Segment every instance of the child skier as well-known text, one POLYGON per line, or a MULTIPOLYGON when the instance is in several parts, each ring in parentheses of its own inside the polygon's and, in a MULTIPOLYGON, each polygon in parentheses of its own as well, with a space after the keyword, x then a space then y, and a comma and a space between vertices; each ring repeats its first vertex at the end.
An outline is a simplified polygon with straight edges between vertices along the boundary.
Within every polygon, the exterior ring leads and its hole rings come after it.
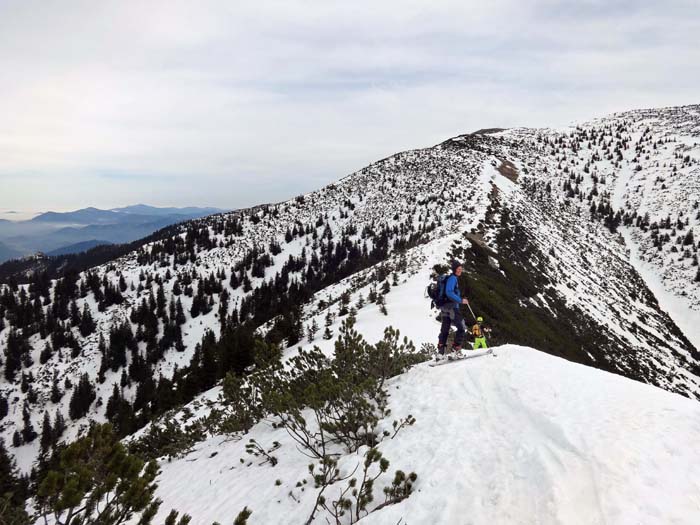
POLYGON ((486 339, 484 334, 490 332, 491 330, 482 326, 483 324, 483 317, 479 316, 477 319, 477 323, 473 325, 472 330, 472 334, 474 338, 474 344, 473 349, 476 350, 480 348, 487 349, 486 339))

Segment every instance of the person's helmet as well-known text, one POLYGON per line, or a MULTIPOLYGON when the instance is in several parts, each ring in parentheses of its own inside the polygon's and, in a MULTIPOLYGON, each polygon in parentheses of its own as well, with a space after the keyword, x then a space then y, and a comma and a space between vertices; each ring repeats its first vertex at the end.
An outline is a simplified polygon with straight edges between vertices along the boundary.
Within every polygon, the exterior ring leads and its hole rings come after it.
POLYGON ((483 317, 479 316, 477 319, 477 322, 483 322, 483 317))

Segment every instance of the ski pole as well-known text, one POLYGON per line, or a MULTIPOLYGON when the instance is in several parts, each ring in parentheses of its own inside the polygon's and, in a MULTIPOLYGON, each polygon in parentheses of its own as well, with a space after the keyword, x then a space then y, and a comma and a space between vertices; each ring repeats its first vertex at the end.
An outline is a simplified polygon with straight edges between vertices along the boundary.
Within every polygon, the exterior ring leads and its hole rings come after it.
POLYGON ((468 308, 472 315, 475 321, 477 320, 477 319, 474 313, 471 308, 471 307, 469 303, 467 303, 468 308))

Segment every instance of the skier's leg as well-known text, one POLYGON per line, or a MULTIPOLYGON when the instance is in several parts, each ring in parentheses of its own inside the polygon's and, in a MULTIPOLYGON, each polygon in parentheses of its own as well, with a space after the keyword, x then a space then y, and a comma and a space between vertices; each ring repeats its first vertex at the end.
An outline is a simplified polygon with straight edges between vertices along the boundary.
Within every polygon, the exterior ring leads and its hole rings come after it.
POLYGON ((453 322, 456 328, 456 333, 453 346, 453 350, 459 351, 462 346, 466 331, 466 324, 462 316, 457 309, 455 311, 453 322))
POLYGON ((484 337, 478 337, 476 338, 475 339, 474 346, 474 350, 481 348, 487 349, 486 341, 484 337))
POLYGON ((442 317, 442 322, 438 342, 438 351, 440 354, 444 354, 445 347, 448 337, 451 324, 451 319, 449 315, 443 312, 442 317))

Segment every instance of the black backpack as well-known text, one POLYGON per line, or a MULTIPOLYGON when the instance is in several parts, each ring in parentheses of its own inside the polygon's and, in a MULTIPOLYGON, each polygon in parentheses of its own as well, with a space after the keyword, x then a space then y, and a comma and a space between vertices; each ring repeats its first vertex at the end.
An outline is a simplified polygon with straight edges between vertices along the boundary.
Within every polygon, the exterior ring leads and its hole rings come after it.
POLYGON ((441 307, 448 302, 448 300, 445 292, 448 275, 439 275, 427 288, 427 294, 431 301, 431 308, 436 307, 441 307))

